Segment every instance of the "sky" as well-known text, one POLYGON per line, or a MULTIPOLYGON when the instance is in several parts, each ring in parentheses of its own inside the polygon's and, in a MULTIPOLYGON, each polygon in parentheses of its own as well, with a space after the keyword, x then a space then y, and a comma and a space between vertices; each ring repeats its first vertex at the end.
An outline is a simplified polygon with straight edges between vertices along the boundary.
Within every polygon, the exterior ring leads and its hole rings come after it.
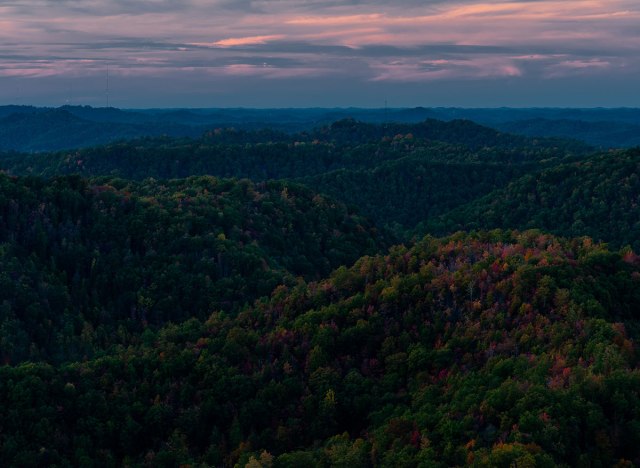
POLYGON ((111 106, 125 108, 171 107, 406 107, 423 106, 490 107, 640 107, 640 2, 636 0, 535 0, 529 1, 405 0, 1 0, 0 5, 0 104, 111 106))

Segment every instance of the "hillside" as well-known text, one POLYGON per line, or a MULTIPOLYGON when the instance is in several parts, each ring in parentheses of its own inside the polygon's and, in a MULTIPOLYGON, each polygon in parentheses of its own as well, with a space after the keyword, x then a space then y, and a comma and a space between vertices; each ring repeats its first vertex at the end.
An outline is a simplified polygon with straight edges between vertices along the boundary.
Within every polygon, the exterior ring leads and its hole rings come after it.
POLYGON ((0 119, 0 151, 40 152, 100 145, 118 140, 136 138, 144 136, 159 136, 163 135, 178 136, 199 136, 204 128, 164 123, 129 123, 117 121, 94 121, 81 118, 65 109, 33 110, 12 113, 0 119))
POLYGON ((392 228, 400 235, 425 220, 434 218, 458 206, 463 205, 506 185, 511 181, 527 173, 538 169, 537 164, 502 164, 491 162, 458 162, 453 158, 461 154, 452 152, 452 157, 448 162, 443 151, 434 151, 418 156, 410 156, 381 164, 373 169, 363 170, 352 170, 344 169, 296 180, 319 192, 327 194, 357 208, 363 214, 376 221, 378 225, 392 228))
POLYGON ((294 180, 342 201, 374 219, 382 227, 390 227, 400 235, 424 221, 504 186, 514 179, 568 159, 581 158, 592 150, 587 145, 568 140, 535 139, 507 134, 466 121, 445 122, 429 120, 416 124, 391 124, 375 125, 346 119, 310 132, 291 135, 269 130, 251 131, 232 129, 213 129, 198 139, 159 138, 120 142, 86 149, 38 154, 5 153, 0 155, 0 167, 13 175, 34 175, 50 177, 67 174, 79 174, 86 177, 107 175, 139 180, 151 177, 160 179, 183 178, 195 175, 246 178, 256 181, 275 179, 294 180))
POLYGON ((636 250, 640 250, 640 212, 637 207, 640 202, 640 150, 634 149, 599 154, 580 161, 551 168, 538 173, 529 174, 511 182, 505 187, 473 201, 423 225, 421 229, 438 234, 460 230, 495 228, 512 228, 525 229, 535 227, 550 232, 569 237, 585 235, 610 243, 614 248, 629 245, 636 250))
POLYGON ((576 139, 597 147, 631 147, 640 145, 640 125, 623 122, 596 122, 573 120, 532 119, 534 120, 513 121, 495 125, 506 132, 522 135, 532 136, 550 136, 576 139))
POLYGON ((11 178, 0 174, 0 352, 5 364, 29 360, 57 361, 83 358, 115 345, 139 341, 138 333, 148 327, 156 328, 169 321, 178 322, 194 317, 204 318, 214 310, 231 312, 263 295, 267 295, 280 283, 294 284, 298 277, 319 279, 340 265, 349 264, 365 254, 374 254, 391 241, 376 230, 372 224, 340 204, 297 185, 274 182, 259 183, 203 177, 169 181, 148 180, 138 183, 106 178, 90 181, 71 176, 48 181, 35 178, 11 178))
MULTIPOLYGON (((304 177, 339 169, 371 169, 384 162, 419 153, 452 161, 501 162, 516 163, 556 159, 572 155, 582 155, 592 151, 589 146, 575 141, 550 138, 532 138, 508 134, 467 121, 445 122, 431 119, 417 124, 371 124, 345 119, 311 131, 291 135, 267 129, 249 131, 232 128, 216 128, 206 132, 199 138, 147 138, 49 154, 0 154, 1 168, 16 175, 41 175, 46 176, 80 173, 86 176, 113 175, 131 179, 184 177, 192 175, 212 175, 228 177, 245 177, 257 180, 304 177)), ((60 111, 64 118, 76 122, 77 118, 65 111, 60 111)), ((25 114, 20 118, 29 119, 32 114, 25 114)))
POLYGON ((635 254, 611 252, 585 239, 561 240, 535 232, 495 232, 436 240, 428 237, 411 248, 395 247, 387 255, 361 258, 352 268, 340 268, 325 281, 278 287, 270 297, 244 309, 237 317, 215 310, 206 320, 195 319, 154 332, 146 330, 143 343, 94 360, 59 366, 36 364, 0 368, 1 458, 11 465, 83 464, 99 458, 104 466, 132 465, 175 466, 180 464, 218 466, 463 466, 566 466, 640 463, 640 381, 635 344, 624 325, 632 326, 640 299, 640 265, 635 254))
MULTIPOLYGON (((597 152, 578 141, 511 135, 464 120, 374 124, 347 119, 296 134, 271 129, 213 128, 196 138, 154 137, 49 153, 0 152, 0 261, 0 461, 9 466, 222 466, 226 467, 431 466, 632 466, 640 464, 640 378, 636 343, 640 336, 640 214, 640 150, 597 152), (415 233, 450 236, 418 240, 415 233)), ((127 126, 140 117, 154 125, 166 118, 206 119, 202 111, 132 112, 110 109, 70 108, 52 111, 53 136, 75 126, 127 126)), ((34 145, 44 113, 22 107, 4 120, 34 122, 34 145)))
POLYGON ((248 133, 264 129, 291 134, 313 131, 341 120, 351 120, 380 125, 412 125, 435 119, 443 121, 469 120, 504 132, 533 137, 560 137, 581 140, 591 145, 605 147, 627 147, 637 145, 637 129, 640 124, 640 110, 631 108, 564 109, 559 108, 414 108, 366 109, 357 108, 265 109, 223 108, 201 109, 124 109, 66 105, 59 108, 45 108, 12 105, 0 107, 0 149, 11 149, 21 151, 53 151, 66 148, 76 148, 105 143, 124 138, 136 138, 163 135, 199 137, 206 130, 214 128, 234 128, 248 133), (34 142, 17 136, 29 131, 29 124, 34 130, 34 142), (82 122, 71 122, 61 117, 64 112, 82 122), (16 123, 16 119, 26 119, 24 124, 16 123), (50 131, 57 127, 60 132, 50 131), (61 121, 56 121, 55 116, 59 116, 61 121))

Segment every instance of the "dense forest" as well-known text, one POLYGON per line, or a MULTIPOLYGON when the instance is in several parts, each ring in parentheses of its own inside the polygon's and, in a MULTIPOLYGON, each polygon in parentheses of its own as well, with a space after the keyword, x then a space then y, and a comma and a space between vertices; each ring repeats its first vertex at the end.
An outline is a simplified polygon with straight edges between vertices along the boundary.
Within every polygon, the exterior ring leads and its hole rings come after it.
MULTIPOLYGON (((2 466, 163 466, 286 467, 369 466, 640 466, 640 375, 636 343, 640 336, 640 150, 600 150, 579 141, 512 135, 464 120, 377 124, 343 119, 295 133, 278 128, 211 127, 200 135, 154 136, 50 153, 0 153, 0 456, 2 466)), ((173 117, 194 128, 213 116, 204 112, 164 113, 66 108, 61 123, 89 121, 94 125, 167 125, 173 117)), ((9 109, 5 120, 32 122, 48 114, 31 108, 9 109)), ((533 109, 522 117, 562 118, 560 110, 538 115, 533 109)), ((33 141, 50 138, 33 126, 33 141)), ((504 114, 497 111, 483 114, 499 120, 504 114)))
POLYGON ((1 302, 0 333, 4 363, 15 363, 25 359, 59 360, 87 356, 114 343, 128 343, 130 334, 170 321, 179 322, 192 317, 203 317, 220 307, 230 312, 270 292, 279 284, 294 284, 298 277, 319 279, 334 269, 390 245, 391 238, 386 238, 369 222, 351 212, 343 205, 294 184, 224 180, 211 177, 195 177, 179 181, 159 182, 149 179, 143 183, 105 178, 90 182, 75 176, 44 180, 36 178, 18 179, 0 175, 0 259, 1 302))
POLYGON ((123 109, 68 105, 57 108, 41 108, 30 106, 7 105, 0 107, 0 150, 11 150, 31 152, 81 148, 93 145, 109 143, 124 139, 156 136, 197 137, 211 128, 234 128, 246 131, 258 131, 266 127, 289 134, 308 131, 348 118, 364 122, 379 124, 398 123, 417 124, 428 119, 447 121, 465 119, 515 134, 538 137, 561 137, 581 140, 595 146, 609 147, 628 147, 638 144, 638 129, 640 125, 640 110, 631 108, 471 108, 391 108, 369 109, 359 108, 307 109, 293 108, 271 109, 229 108, 193 109, 123 109))
POLYGON ((595 155, 569 164, 563 164, 514 180, 504 187, 427 223, 422 229, 433 233, 453 232, 457 230, 502 227, 525 229, 535 227, 566 236, 586 235, 611 243, 614 247, 630 246, 640 252, 640 212, 638 208, 640 201, 640 152, 638 148, 595 155))
POLYGON ((272 294, 234 315, 221 310, 155 331, 146 329, 140 344, 122 347, 102 357, 56 366, 38 362, 0 369, 2 459, 19 466, 83 464, 99 459, 103 465, 312 466, 448 466, 470 464, 481 466, 571 466, 597 464, 605 466, 637 460, 640 428, 640 379, 634 342, 625 322, 633 323, 640 292, 640 262, 630 251, 611 252, 585 238, 567 241, 532 231, 522 233, 495 231, 482 235, 427 238, 410 248, 396 246, 386 255, 362 258, 351 268, 340 267, 327 280, 277 287, 272 294))
POLYGON ((0 168, 13 175, 35 175, 48 177, 78 173, 84 177, 107 176, 141 180, 150 177, 160 179, 183 178, 195 175, 211 175, 227 178, 248 178, 254 181, 278 179, 295 180, 315 190, 339 199, 401 236, 429 217, 441 214, 506 185, 517 177, 563 161, 582 157, 592 151, 588 145, 574 141, 532 138, 510 135, 466 121, 459 120, 448 122, 428 120, 418 124, 368 124, 348 119, 308 132, 291 135, 269 130, 248 131, 229 128, 213 129, 198 139, 150 138, 70 151, 31 154, 11 153, 0 154, 0 168))

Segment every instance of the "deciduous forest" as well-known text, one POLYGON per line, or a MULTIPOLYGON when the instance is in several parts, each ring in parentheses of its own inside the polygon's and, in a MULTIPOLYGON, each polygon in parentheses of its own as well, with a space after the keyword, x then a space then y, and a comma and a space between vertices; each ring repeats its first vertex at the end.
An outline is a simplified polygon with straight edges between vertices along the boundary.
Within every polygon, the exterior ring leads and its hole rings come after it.
MULTIPOLYGON (((76 146, 57 130, 40 131, 32 122, 52 115, 23 109, 0 120, 22 130, 0 131, 0 281, 0 459, 5 466, 436 467, 461 466, 631 466, 640 465, 640 209, 640 153, 637 148, 613 148, 554 135, 532 136, 511 134, 466 120, 381 121, 381 116, 358 120, 349 117, 309 127, 314 113, 265 129, 254 124, 209 127, 203 114, 189 114, 172 132, 170 122, 150 113, 135 116, 136 133, 76 146), (45 151, 17 145, 21 141, 40 142, 45 151)), ((68 108, 55 121, 69 132, 93 132, 86 122, 125 129, 85 108, 68 108)))

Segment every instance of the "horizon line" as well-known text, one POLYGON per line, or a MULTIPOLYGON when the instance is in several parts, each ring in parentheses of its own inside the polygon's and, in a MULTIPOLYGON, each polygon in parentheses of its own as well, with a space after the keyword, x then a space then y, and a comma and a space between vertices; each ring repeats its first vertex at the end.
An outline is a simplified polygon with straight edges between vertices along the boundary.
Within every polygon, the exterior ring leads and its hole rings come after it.
POLYGON ((55 106, 31 104, 0 104, 0 108, 12 107, 25 108, 48 109, 79 108, 89 108, 99 110, 108 110, 110 109, 128 111, 136 110, 140 111, 153 110, 271 110, 357 110, 380 111, 416 110, 420 109, 429 110, 455 109, 468 110, 525 110, 529 109, 542 110, 640 110, 640 107, 628 106, 493 106, 489 107, 485 106, 419 106, 409 107, 405 106, 397 107, 349 106, 334 106, 330 107, 314 106, 299 106, 271 107, 258 106, 254 107, 246 106, 197 107, 193 106, 177 107, 131 107, 97 106, 78 104, 64 104, 59 106, 55 106))

